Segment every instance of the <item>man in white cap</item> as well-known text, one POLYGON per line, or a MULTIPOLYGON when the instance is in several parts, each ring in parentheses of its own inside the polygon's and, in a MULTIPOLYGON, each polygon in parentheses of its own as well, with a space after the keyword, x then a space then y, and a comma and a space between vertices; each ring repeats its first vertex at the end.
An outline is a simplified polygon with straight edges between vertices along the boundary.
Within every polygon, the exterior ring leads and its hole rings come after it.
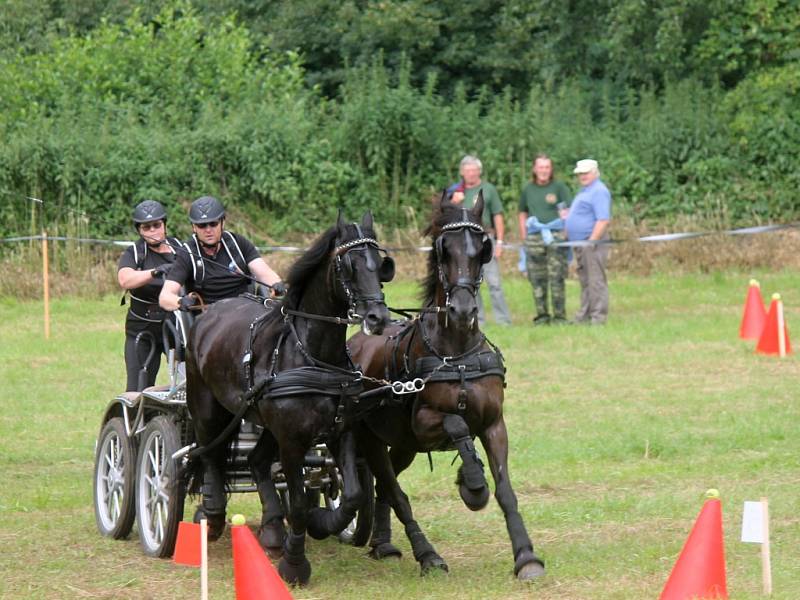
POLYGON ((581 188, 573 201, 565 225, 568 241, 581 241, 600 242, 574 247, 577 266, 577 271, 581 287, 581 306, 575 317, 575 322, 581 323, 602 324, 606 323, 608 312, 608 288, 606 274, 606 265, 610 246, 604 242, 609 239, 608 230, 611 214, 611 196, 609 191, 600 179, 600 174, 597 161, 590 159, 577 161, 574 171, 578 178, 581 188))

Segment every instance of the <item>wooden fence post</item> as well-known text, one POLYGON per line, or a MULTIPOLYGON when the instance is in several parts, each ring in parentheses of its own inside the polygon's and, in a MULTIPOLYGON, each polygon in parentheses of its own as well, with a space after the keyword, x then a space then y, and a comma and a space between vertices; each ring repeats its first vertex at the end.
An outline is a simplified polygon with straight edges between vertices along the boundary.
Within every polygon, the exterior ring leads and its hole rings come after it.
POLYGON ((43 290, 44 312, 44 329, 45 339, 50 339, 50 318, 49 295, 49 270, 48 247, 47 234, 46 230, 42 230, 42 245, 43 267, 43 290))

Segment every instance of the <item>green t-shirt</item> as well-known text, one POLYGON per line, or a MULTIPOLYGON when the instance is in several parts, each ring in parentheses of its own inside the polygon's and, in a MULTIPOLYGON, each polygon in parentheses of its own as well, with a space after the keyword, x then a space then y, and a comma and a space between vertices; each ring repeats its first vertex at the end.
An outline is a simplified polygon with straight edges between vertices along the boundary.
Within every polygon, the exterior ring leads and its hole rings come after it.
POLYGON ((493 228, 492 216, 503 213, 503 207, 497 190, 493 184, 487 182, 483 182, 475 187, 466 189, 464 193, 465 195, 463 202, 465 208, 470 209, 473 207, 479 190, 483 190, 484 207, 483 212, 483 221, 484 227, 493 228))
POLYGON ((529 183, 523 188, 519 203, 519 211, 527 213, 529 217, 534 216, 542 223, 547 223, 559 217, 557 204, 562 202, 569 206, 573 197, 569 190, 563 182, 557 181, 552 181, 545 186, 529 183))

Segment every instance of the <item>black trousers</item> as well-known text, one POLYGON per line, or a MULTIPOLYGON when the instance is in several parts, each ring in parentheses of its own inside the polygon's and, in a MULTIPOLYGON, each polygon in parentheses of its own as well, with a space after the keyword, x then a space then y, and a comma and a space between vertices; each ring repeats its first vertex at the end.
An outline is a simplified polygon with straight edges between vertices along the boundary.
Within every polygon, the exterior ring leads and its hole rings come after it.
POLYGON ((124 351, 127 375, 126 391, 139 391, 139 375, 143 362, 149 353, 151 344, 149 336, 143 336, 138 345, 138 354, 135 339, 139 333, 146 331, 152 334, 156 350, 147 367, 147 375, 144 387, 154 385, 161 363, 161 354, 165 352, 162 337, 162 322, 148 322, 137 319, 129 314, 126 323, 126 334, 124 351))

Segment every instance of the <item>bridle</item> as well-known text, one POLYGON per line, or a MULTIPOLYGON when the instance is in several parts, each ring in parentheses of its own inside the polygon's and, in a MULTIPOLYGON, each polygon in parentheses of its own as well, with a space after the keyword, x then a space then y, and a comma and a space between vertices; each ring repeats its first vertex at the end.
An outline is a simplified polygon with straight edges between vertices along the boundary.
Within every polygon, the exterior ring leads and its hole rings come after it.
POLYGON ((452 293, 459 288, 466 289, 474 298, 478 294, 483 277, 481 268, 476 278, 465 276, 459 268, 459 275, 455 282, 451 282, 448 278, 444 268, 444 236, 450 232, 463 232, 465 239, 465 253, 470 258, 480 255, 481 265, 491 260, 491 243, 487 234, 481 225, 469 220, 466 209, 462 209, 462 220, 444 225, 440 234, 434 241, 434 246, 436 254, 436 260, 439 280, 445 293, 445 309, 450 307, 452 293), (470 233, 482 233, 481 248, 477 249, 470 233))
POLYGON ((381 252, 387 253, 374 238, 364 236, 359 225, 354 224, 359 234, 359 238, 337 245, 332 252, 334 259, 335 274, 344 291, 348 301, 347 317, 337 317, 315 314, 288 308, 282 305, 281 312, 288 322, 290 316, 297 316, 309 319, 330 322, 340 325, 356 325, 363 322, 364 316, 357 313, 357 306, 359 302, 375 302, 385 304, 385 299, 382 291, 372 294, 355 294, 352 280, 354 272, 349 252, 365 252, 367 270, 373 271, 379 269, 379 281, 388 283, 394 276, 394 260, 386 254, 383 258, 379 268, 376 264, 369 252, 370 247, 376 248, 381 252))
POLYGON ((333 249, 335 272, 349 302, 348 319, 357 323, 363 320, 363 316, 357 313, 357 303, 364 303, 373 302, 385 304, 385 299, 382 290, 375 293, 355 293, 353 283, 354 270, 350 253, 355 252, 360 252, 364 253, 367 270, 372 271, 378 270, 380 282, 388 282, 394 277, 395 269, 394 260, 386 254, 386 250, 380 246, 376 240, 363 234, 359 225, 355 224, 359 238, 341 244, 333 249), (379 267, 375 262, 370 251, 371 247, 385 254, 379 267))

